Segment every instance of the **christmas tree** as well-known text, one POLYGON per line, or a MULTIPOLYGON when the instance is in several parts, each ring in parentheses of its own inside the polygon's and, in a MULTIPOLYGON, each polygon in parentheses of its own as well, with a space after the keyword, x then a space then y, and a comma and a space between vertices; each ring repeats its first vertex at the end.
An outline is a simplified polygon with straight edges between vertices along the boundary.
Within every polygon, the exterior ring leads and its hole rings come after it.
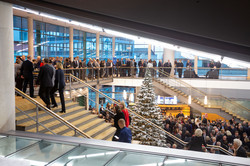
MULTIPOLYGON (((131 109, 146 119, 150 121, 161 128, 163 128, 163 117, 160 109, 157 105, 154 91, 152 82, 152 78, 151 74, 150 69, 147 69, 146 71, 144 80, 138 95, 136 105, 131 109)), ((132 116, 133 120, 132 121, 132 125, 135 129, 133 131, 133 140, 137 140, 140 141, 140 144, 158 146, 166 146, 165 134, 163 131, 144 120, 139 118, 136 116, 132 116)))

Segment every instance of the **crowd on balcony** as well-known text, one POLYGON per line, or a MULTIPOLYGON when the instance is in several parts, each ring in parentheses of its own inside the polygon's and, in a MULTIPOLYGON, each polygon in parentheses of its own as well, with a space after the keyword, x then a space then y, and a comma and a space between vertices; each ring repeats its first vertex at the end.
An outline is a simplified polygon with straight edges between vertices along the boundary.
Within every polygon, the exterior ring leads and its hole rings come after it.
MULTIPOLYGON (((166 116, 165 125, 165 130, 185 142, 188 142, 186 149, 215 153, 220 153, 220 151, 213 148, 209 149, 205 147, 208 145, 215 145, 220 146, 226 150, 236 155, 237 155, 237 151, 241 157, 246 157, 246 152, 250 152, 250 122, 239 123, 233 118, 227 122, 223 120, 218 120, 212 121, 208 120, 207 114, 202 117, 198 117, 194 118, 187 117, 185 118, 182 112, 175 117, 170 114, 169 116, 166 116), (194 148, 192 142, 194 138, 198 136, 199 134, 201 138, 200 142, 203 146, 197 147, 199 148, 194 148), (235 148, 237 145, 241 145, 240 148, 240 152, 238 151, 239 149, 235 148)), ((199 141, 196 140, 194 144, 198 144, 199 141)), ((178 145, 175 144, 173 148, 174 148, 178 145)))
MULTIPOLYGON (((185 78, 197 78, 199 77, 195 71, 192 63, 188 59, 184 67, 182 60, 175 60, 173 65, 169 60, 163 62, 160 59, 158 63, 154 60, 140 59, 137 63, 134 59, 124 58, 118 59, 114 62, 112 59, 102 60, 93 58, 85 59, 87 58, 81 59, 77 56, 73 60, 72 62, 70 58, 54 57, 50 57, 49 59, 54 66, 60 61, 63 65, 65 71, 66 69, 66 73, 70 73, 84 80, 89 79, 94 79, 113 76, 116 77, 144 77, 145 73, 145 67, 152 67, 157 68, 158 71, 152 70, 153 77, 160 77, 169 76, 173 68, 174 71, 172 72, 180 78, 184 77, 185 78)), ((217 62, 211 61, 209 64, 210 69, 207 73, 205 77, 208 78, 218 78, 219 74, 219 68, 221 67, 221 63, 219 61, 217 62)), ((34 71, 39 70, 44 64, 43 58, 42 60, 40 56, 37 56, 37 59, 32 60, 34 71)), ((17 57, 17 64, 19 60, 23 61, 25 59, 25 55, 21 57, 17 57)))

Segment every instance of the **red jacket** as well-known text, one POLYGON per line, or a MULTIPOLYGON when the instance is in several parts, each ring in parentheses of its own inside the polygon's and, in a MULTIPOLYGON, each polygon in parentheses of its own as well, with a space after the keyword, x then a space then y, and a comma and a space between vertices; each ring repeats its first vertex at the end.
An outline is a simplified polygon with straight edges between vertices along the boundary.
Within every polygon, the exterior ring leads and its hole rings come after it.
POLYGON ((125 122, 127 128, 129 125, 129 114, 127 109, 125 109, 121 111, 123 112, 125 117, 125 122))

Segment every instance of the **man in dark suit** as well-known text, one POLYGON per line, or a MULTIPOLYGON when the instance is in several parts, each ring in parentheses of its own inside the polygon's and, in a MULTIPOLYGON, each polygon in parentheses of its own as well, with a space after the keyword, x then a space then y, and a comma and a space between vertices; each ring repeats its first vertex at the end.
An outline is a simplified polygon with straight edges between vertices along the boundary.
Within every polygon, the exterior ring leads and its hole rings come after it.
POLYGON ((85 80, 86 80, 86 73, 87 69, 86 58, 84 58, 82 64, 82 69, 83 67, 82 71, 83 69, 82 75, 82 79, 85 80))
POLYGON ((162 69, 163 65, 162 60, 159 60, 158 65, 158 69, 159 73, 158 71, 159 74, 158 74, 160 78, 162 75, 161 71, 162 72, 163 71, 163 67, 162 69))
POLYGON ((21 78, 24 79, 23 92, 26 93, 27 85, 28 83, 29 85, 30 97, 34 98, 34 93, 33 78, 33 72, 34 68, 33 67, 33 63, 31 62, 31 58, 28 54, 27 59, 27 60, 23 62, 23 63, 21 67, 21 78))
POLYGON ((45 102, 47 108, 50 109, 50 91, 54 85, 53 81, 52 80, 55 73, 53 67, 48 64, 48 59, 44 59, 44 61, 45 65, 41 67, 39 73, 37 81, 38 82, 40 83, 39 95, 41 99, 45 102))
POLYGON ((119 74, 121 75, 121 68, 120 70, 121 64, 121 60, 120 62, 118 58, 116 64, 116 74, 118 78, 119 74))
POLYGON ((170 60, 168 60, 164 65, 165 69, 164 67, 164 71, 169 75, 166 76, 169 76, 171 72, 171 68, 172 66, 170 60))
POLYGON ((179 62, 177 64, 177 71, 180 79, 181 78, 182 78, 183 64, 181 60, 179 60, 179 62))
POLYGON ((78 77, 79 79, 79 73, 78 69, 80 66, 79 67, 79 62, 78 57, 75 57, 73 63, 74 72, 74 76, 78 77))

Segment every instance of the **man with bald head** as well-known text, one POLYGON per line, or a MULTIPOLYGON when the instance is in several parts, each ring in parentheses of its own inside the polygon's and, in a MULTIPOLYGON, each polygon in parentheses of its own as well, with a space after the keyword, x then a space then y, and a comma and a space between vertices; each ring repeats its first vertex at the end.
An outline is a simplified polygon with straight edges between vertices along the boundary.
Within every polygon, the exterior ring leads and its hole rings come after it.
POLYGON ((23 62, 23 63, 21 67, 21 78, 24 79, 23 92, 26 93, 27 86, 29 83, 29 87, 30 97, 34 98, 34 94, 33 77, 33 72, 34 68, 33 67, 33 63, 31 61, 31 56, 28 55, 27 58, 27 60, 23 62))

